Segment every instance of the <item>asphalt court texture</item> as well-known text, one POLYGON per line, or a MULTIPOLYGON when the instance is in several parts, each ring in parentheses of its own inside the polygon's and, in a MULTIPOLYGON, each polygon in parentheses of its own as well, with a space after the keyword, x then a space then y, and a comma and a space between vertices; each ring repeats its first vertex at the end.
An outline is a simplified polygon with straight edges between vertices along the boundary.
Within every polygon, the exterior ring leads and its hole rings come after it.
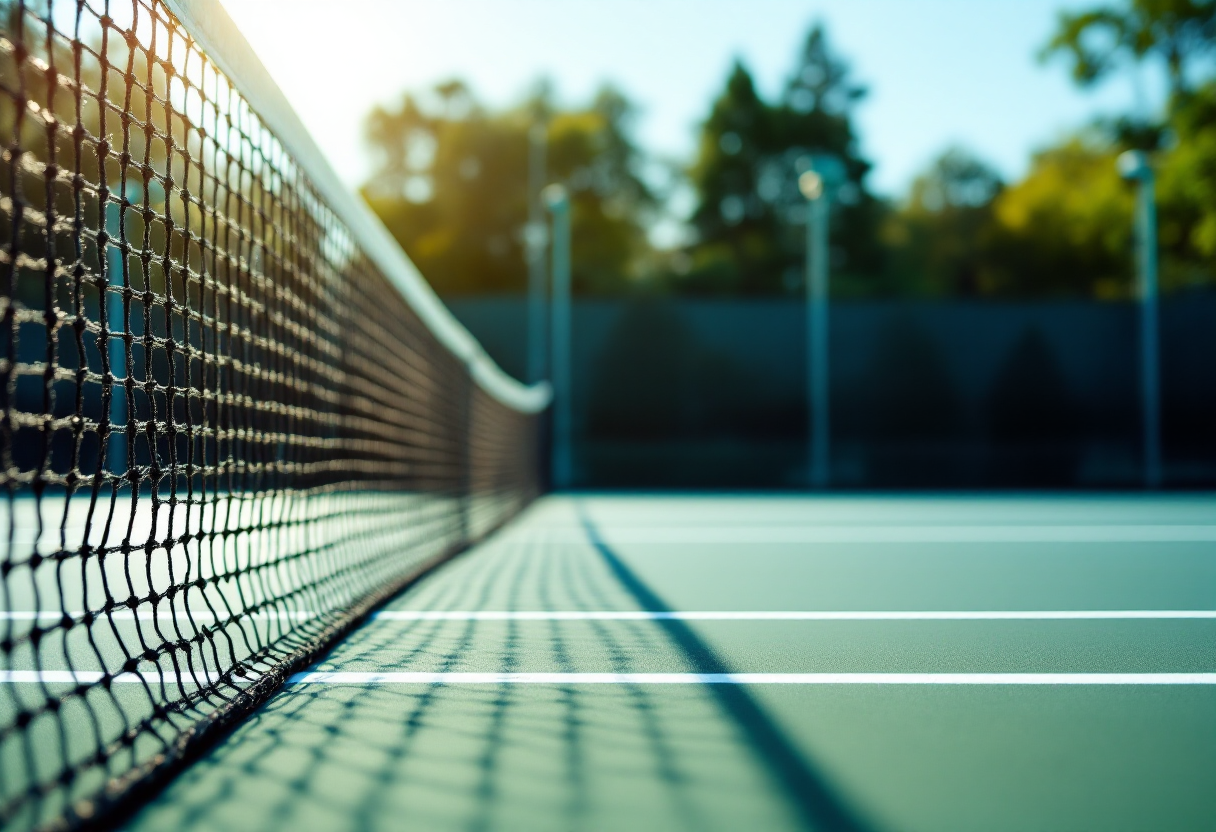
POLYGON ((576 496, 546 497, 494 537, 425 577, 290 685, 125 825, 134 830, 891 830, 1208 830, 1216 826, 1216 502, 1213 496, 885 497, 576 496))

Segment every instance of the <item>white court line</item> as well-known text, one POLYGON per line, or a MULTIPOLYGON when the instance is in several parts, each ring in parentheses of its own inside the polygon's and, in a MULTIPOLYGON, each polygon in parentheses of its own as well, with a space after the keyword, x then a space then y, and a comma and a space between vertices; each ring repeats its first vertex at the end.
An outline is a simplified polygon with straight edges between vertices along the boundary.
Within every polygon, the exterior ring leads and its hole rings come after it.
MULTIPOLYGON (((861 685, 1078 686, 1177 686, 1216 685, 1216 673, 587 673, 369 672, 313 671, 291 675, 286 684, 372 685, 393 684, 453 685, 553 684, 632 685, 695 685, 718 684, 780 685, 861 685)), ((0 671, 0 683, 19 684, 96 684, 103 674, 93 671, 0 671)), ((177 683, 177 674, 125 673, 112 678, 114 683, 177 683)), ((197 683, 187 674, 181 674, 181 682, 188 685, 197 683)))
MULTIPOLYGON (((717 684, 792 685, 885 685, 1058 686, 1062 685, 1141 686, 1216 685, 1216 673, 700 673, 593 673, 539 672, 534 673, 309 671, 289 676, 287 684, 371 685, 394 684, 455 685, 547 684, 640 685, 694 685, 717 684)), ((102 673, 94 671, 0 671, 0 684, 94 684, 102 680, 102 673)), ((175 684, 180 676, 170 673, 123 673, 113 678, 112 683, 175 684)), ((188 674, 180 674, 182 684, 192 685, 198 682, 188 674)), ((252 673, 243 683, 256 681, 252 673)))
POLYGON ((296 674, 289 677, 288 684, 416 684, 441 685, 566 684, 656 685, 751 684, 766 685, 1041 685, 1216 685, 1216 673, 728 673, 487 673, 465 672, 361 672, 317 671, 296 674))
MULTIPOLYGON (((1216 620, 1216 610, 1082 610, 908 611, 576 611, 387 610, 372 613, 371 620, 396 621, 539 621, 594 620, 646 621, 657 620, 710 621, 878 621, 1057 620, 1216 620)), ((0 611, 0 620, 26 620, 57 621, 63 616, 60 612, 0 611)), ((310 620, 320 615, 312 610, 299 612, 238 616, 237 620, 268 619, 310 620)), ((151 620, 155 617, 149 612, 134 615, 128 612, 113 614, 116 620, 151 620)), ((198 622, 216 620, 214 615, 196 612, 191 615, 198 622)), ((163 610, 156 618, 171 619, 175 615, 163 610)), ((84 614, 76 611, 69 614, 78 619, 84 614)), ((179 611, 175 617, 185 619, 186 613, 179 611)))
MULTIPOLYGON (((610 543, 837 543, 897 544, 920 543, 1023 543, 1216 542, 1216 524, 1092 524, 1088 525, 841 525, 809 526, 781 525, 750 526, 642 527, 599 527, 596 534, 610 543)), ((574 528, 556 533, 563 540, 586 540, 586 532, 574 528)))
POLYGON ((510 621, 593 620, 765 621, 770 620, 822 621, 947 620, 1119 620, 1216 619, 1216 610, 1102 610, 1012 611, 439 611, 387 610, 372 614, 374 620, 420 621, 441 620, 467 621, 471 620, 510 621))

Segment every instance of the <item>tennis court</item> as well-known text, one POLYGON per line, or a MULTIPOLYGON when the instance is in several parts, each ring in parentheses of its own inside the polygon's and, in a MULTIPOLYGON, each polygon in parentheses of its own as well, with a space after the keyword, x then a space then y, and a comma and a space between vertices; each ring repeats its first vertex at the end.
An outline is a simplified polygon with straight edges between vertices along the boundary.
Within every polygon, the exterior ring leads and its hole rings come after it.
POLYGON ((836 497, 555 496, 542 499, 503 531, 420 581, 305 672, 131 821, 129 830, 550 829, 1196 830, 1209 828, 1216 811, 1216 505, 1210 496, 836 497))
MULTIPOLYGON (((843 496, 541 493, 572 482, 571 192, 546 188, 553 224, 552 383, 511 378, 447 308, 376 216, 344 186, 243 37, 216 0, 49 1, 7 4, 0 32, 0 127, 7 139, 0 174, 0 690, 0 825, 6 830, 785 830, 1211 830, 1216 808, 1216 497, 1210 494, 843 496)), ((814 396, 812 482, 829 486, 827 397, 814 396)), ((826 243, 809 247, 826 282, 826 243)))

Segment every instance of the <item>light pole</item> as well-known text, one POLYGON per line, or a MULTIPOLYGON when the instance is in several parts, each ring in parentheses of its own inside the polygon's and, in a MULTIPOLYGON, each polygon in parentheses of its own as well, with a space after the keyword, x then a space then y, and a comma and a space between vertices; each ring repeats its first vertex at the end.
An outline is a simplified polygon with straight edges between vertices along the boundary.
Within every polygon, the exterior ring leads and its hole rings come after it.
POLYGON ((1118 163, 1123 178, 1137 182, 1136 225, 1136 243, 1140 323, 1140 367, 1144 482, 1147 489, 1161 486, 1160 388, 1159 371, 1157 226, 1154 174, 1146 153, 1133 149, 1120 155, 1118 163))
POLYGON ((553 218, 551 261, 552 280, 551 359, 551 379, 553 395, 552 485, 556 489, 569 487, 572 479, 571 312, 571 233, 569 197, 565 187, 555 184, 543 189, 544 200, 553 218))
POLYGON ((806 352, 808 407, 808 458, 809 484, 816 489, 826 489, 830 482, 830 420, 828 343, 828 202, 824 179, 820 173, 813 169, 803 172, 799 179, 799 189, 807 200, 805 279, 806 291, 806 352))
MULTIPOLYGON (((126 384, 128 377, 128 350, 131 329, 122 295, 115 291, 105 291, 100 300, 100 314, 104 316, 109 337, 105 339, 109 360, 109 371, 113 380, 109 387, 109 416, 110 430, 104 454, 105 468, 113 475, 122 475, 128 471, 131 442, 130 432, 132 407, 130 389, 126 384)), ((105 230, 111 242, 105 249, 107 287, 126 290, 130 288, 129 278, 120 244, 126 241, 127 227, 122 208, 118 202, 108 201, 104 207, 105 230)), ((142 201, 142 185, 126 178, 120 186, 119 197, 137 205, 142 201)))
POLYGON ((805 281, 806 285, 806 351, 808 410, 808 469, 810 487, 825 490, 831 483, 830 364, 829 341, 829 219, 831 194, 846 181, 847 175, 843 162, 836 156, 825 154, 813 154, 798 161, 803 170, 798 181, 799 189, 807 201, 805 281))
POLYGON ((541 194, 545 181, 547 130, 543 122, 538 121, 532 125, 529 134, 528 218, 524 231, 524 236, 528 273, 527 330, 527 374, 529 382, 536 383, 543 380, 546 372, 545 303, 546 298, 545 251, 548 239, 541 194))

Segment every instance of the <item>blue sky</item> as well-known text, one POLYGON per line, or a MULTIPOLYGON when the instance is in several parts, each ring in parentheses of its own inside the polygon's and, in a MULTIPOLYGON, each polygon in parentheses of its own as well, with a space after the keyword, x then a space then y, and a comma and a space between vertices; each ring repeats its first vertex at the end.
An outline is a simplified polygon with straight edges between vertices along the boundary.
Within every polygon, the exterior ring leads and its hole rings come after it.
POLYGON ((863 150, 875 164, 870 186, 882 193, 898 197, 918 171, 950 144, 967 146, 1011 178, 1023 172, 1034 149, 1100 114, 1153 106, 1160 98, 1158 78, 1123 73, 1092 91, 1075 90, 1062 63, 1039 64, 1035 53, 1051 32, 1059 9, 1090 7, 1094 0, 719 0, 315 0, 223 0, 227 8, 346 182, 356 186, 370 173, 361 118, 375 103, 395 101, 403 89, 418 89, 455 75, 467 80, 482 100, 498 106, 515 102, 542 74, 554 80, 559 98, 571 104, 587 98, 603 80, 616 84, 641 106, 636 136, 649 151, 675 159, 689 156, 697 127, 737 56, 748 64, 764 92, 778 93, 812 21, 823 20, 835 46, 872 91, 856 113, 863 150))

